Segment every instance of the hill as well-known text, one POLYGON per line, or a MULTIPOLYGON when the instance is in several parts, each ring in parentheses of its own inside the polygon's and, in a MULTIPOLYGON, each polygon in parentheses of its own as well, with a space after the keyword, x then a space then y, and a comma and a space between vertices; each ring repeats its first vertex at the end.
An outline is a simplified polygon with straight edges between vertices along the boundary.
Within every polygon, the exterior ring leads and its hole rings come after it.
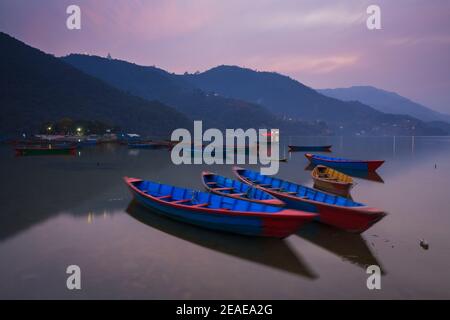
POLYGON ((450 123, 450 115, 440 113, 424 106, 400 95, 394 92, 391 92, 370 86, 354 86, 347 88, 325 89, 317 89, 318 92, 330 97, 331 97, 345 101, 359 101, 372 107, 382 112, 396 114, 405 114, 426 121, 445 121, 450 123))
POLYGON ((391 135, 435 135, 448 134, 443 128, 433 126, 411 116, 393 115, 381 112, 367 105, 357 101, 343 101, 323 95, 295 80, 283 75, 272 72, 261 72, 235 66, 218 66, 202 73, 182 75, 178 76, 207 92, 231 98, 240 99, 263 105, 270 111, 285 118, 292 118, 307 121, 325 121, 335 134, 391 135))
POLYGON ((35 133, 41 124, 48 121, 55 121, 64 117, 87 120, 97 120, 119 126, 125 130, 136 131, 147 134, 166 135, 178 127, 188 127, 191 123, 186 117, 174 109, 156 101, 150 101, 125 93, 110 86, 104 82, 82 72, 61 60, 23 43, 4 33, 0 33, 0 103, 1 109, 0 132, 4 134, 35 133))
POLYGON ((150 100, 158 100, 175 108, 193 120, 203 120, 205 127, 226 128, 273 127, 277 124, 276 117, 266 109, 256 104, 232 98, 226 98, 205 92, 189 82, 175 75, 155 67, 137 65, 126 61, 79 54, 72 54, 62 58, 62 60, 90 75, 98 78, 117 88, 134 95, 150 100))

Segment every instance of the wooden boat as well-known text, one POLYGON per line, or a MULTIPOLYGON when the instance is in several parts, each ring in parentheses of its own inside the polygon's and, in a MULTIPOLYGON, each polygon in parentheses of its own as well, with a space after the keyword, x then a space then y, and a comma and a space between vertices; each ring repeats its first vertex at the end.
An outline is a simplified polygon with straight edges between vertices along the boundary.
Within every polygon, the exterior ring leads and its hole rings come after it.
POLYGON ((351 177, 331 168, 321 165, 317 165, 311 173, 312 178, 314 182, 314 187, 318 189, 322 190, 336 194, 347 197, 349 194, 351 189, 354 185, 353 179, 351 177))
POLYGON ((76 151, 76 145, 68 144, 64 144, 54 145, 51 144, 47 145, 19 145, 15 147, 15 151, 17 156, 40 155, 75 155, 76 151))
MULTIPOLYGON (((345 174, 354 178, 356 178, 355 177, 360 179, 367 180, 379 183, 384 183, 384 181, 380 175, 375 171, 366 171, 356 170, 346 169, 340 168, 339 171, 345 174)), ((303 169, 306 171, 312 171, 316 166, 310 163, 308 163, 308 165, 303 169)))
POLYGON ((350 199, 330 194, 298 184, 273 177, 263 175, 257 172, 237 167, 233 168, 234 173, 241 181, 264 190, 285 202, 287 207, 295 209, 318 213, 318 221, 350 232, 362 232, 366 230, 386 215, 383 211, 375 208, 371 208, 361 203, 356 202, 350 199))
POLYGON ((213 193, 234 198, 262 204, 281 206, 285 205, 283 202, 259 188, 254 188, 245 183, 215 174, 210 172, 204 171, 202 174, 202 182, 206 190, 213 193))
POLYGON ((124 177, 125 181, 137 202, 146 207, 173 219, 211 229, 247 235, 283 238, 295 233, 302 225, 312 220, 317 214, 294 210, 221 196, 205 192, 201 192, 139 179, 124 177))
POLYGON ((374 171, 381 166, 384 162, 384 160, 354 160, 342 158, 337 158, 320 155, 311 154, 306 152, 305 156, 312 164, 317 165, 323 165, 335 168, 338 168, 354 170, 370 171, 374 171))
POLYGON ((330 152, 331 150, 332 145, 314 146, 304 146, 288 145, 289 152, 308 151, 319 151, 330 152))

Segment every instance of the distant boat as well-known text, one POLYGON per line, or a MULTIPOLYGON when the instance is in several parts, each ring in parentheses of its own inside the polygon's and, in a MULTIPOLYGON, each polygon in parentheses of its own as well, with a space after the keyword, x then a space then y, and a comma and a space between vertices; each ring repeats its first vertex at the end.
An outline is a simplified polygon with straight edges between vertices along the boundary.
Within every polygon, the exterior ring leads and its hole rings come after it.
POLYGON ((154 142, 132 142, 128 143, 128 145, 129 148, 142 149, 157 149, 168 148, 170 147, 166 144, 154 142))
POLYGON ((69 144, 65 144, 53 145, 52 144, 46 145, 34 145, 28 144, 30 145, 17 145, 15 148, 16 155, 20 156, 37 155, 75 155, 76 151, 76 145, 69 144))
POLYGON ((100 141, 99 137, 96 135, 89 135, 84 141, 85 144, 88 145, 95 145, 99 143, 100 141))
POLYGON ((311 173, 312 178, 314 182, 314 187, 318 189, 340 195, 345 197, 349 196, 351 188, 355 185, 351 177, 331 168, 321 165, 317 165, 311 173))
POLYGON ((330 152, 331 150, 332 145, 316 146, 304 146, 288 145, 289 152, 314 151, 319 151, 330 152))
POLYGON ((233 170, 235 175, 242 181, 255 187, 258 187, 285 202, 288 208, 290 208, 318 213, 318 221, 347 231, 360 233, 366 230, 386 215, 383 211, 375 208, 371 208, 363 204, 344 197, 330 194, 298 184, 273 177, 263 175, 258 172, 236 167, 233 170))
POLYGON ((210 172, 204 171, 202 174, 202 182, 206 189, 211 192, 222 196, 226 196, 234 198, 258 203, 263 204, 279 206, 284 206, 285 204, 270 194, 258 188, 254 188, 245 183, 215 174, 210 172))
POLYGON ((77 144, 80 146, 93 146, 97 145, 98 142, 97 139, 85 138, 87 139, 80 139, 80 140, 77 144))
POLYGON ((323 165, 336 168, 355 170, 374 171, 382 165, 386 161, 382 160, 354 160, 342 158, 337 158, 307 153, 306 152, 305 156, 312 164, 317 165, 323 165))
POLYGON ((302 225, 312 220, 316 214, 256 203, 213 194, 205 192, 201 192, 139 179, 125 177, 124 179, 136 200, 142 205, 156 212, 173 219, 211 229, 247 235, 283 238, 295 233, 302 225))

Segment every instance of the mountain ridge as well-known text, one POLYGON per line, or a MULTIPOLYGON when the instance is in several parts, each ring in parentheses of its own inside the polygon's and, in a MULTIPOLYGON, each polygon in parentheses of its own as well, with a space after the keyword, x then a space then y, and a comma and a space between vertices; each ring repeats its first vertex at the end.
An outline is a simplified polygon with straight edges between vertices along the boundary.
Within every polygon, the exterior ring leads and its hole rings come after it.
POLYGON ((179 75, 205 91, 261 104, 269 110, 283 117, 299 119, 307 121, 316 120, 325 121, 336 134, 402 135, 447 135, 448 131, 433 126, 413 117, 400 115, 390 115, 379 111, 367 105, 357 101, 344 101, 326 96, 290 77, 274 72, 260 71, 234 66, 221 65, 200 73, 179 75))
POLYGON ((409 115, 425 121, 445 121, 450 123, 450 115, 436 111, 401 95, 397 93, 372 86, 363 85, 347 87, 337 88, 316 89, 318 92, 331 97, 345 101, 359 101, 372 107, 382 112, 388 113, 409 115))
POLYGON ((207 93, 180 76, 152 66, 142 66, 127 61, 111 59, 91 55, 71 54, 60 58, 84 72, 101 79, 114 87, 146 99, 155 99, 174 107, 179 111, 189 116, 191 120, 202 120, 204 127, 212 127, 221 129, 232 128, 278 128, 283 129, 287 132, 295 132, 299 134, 324 134, 322 126, 304 122, 299 126, 295 127, 295 123, 283 121, 260 105, 239 99, 225 97, 207 93))
POLYGON ((58 120, 64 117, 68 117, 78 120, 97 120, 119 126, 126 130, 138 131, 147 134, 167 135, 174 129, 181 126, 186 127, 191 125, 187 118, 177 111, 157 101, 149 101, 127 94, 108 85, 104 82, 86 74, 57 58, 38 49, 32 47, 0 31, 0 85, 1 89, 0 100, 2 115, 0 122, 0 129, 3 134, 20 134, 24 132, 36 133, 44 122, 58 120))

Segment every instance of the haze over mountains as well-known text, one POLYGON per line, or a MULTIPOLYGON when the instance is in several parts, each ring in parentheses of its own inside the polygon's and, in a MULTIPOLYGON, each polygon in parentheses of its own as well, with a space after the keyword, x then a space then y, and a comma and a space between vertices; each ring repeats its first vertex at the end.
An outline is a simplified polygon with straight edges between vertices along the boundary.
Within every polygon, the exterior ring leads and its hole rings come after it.
POLYGON ((192 74, 180 76, 206 91, 218 93, 225 96, 244 100, 260 104, 276 114, 285 117, 307 120, 321 120, 326 121, 336 134, 352 134, 357 133, 375 135, 393 134, 397 135, 446 134, 445 130, 439 129, 431 123, 427 123, 407 115, 396 115, 384 113, 358 101, 344 101, 325 96, 295 80, 283 75, 272 72, 260 72, 235 66, 219 66, 198 74, 192 74))
POLYGON ((450 115, 441 113, 435 111, 400 95, 394 92, 391 92, 370 86, 353 86, 346 88, 324 89, 317 89, 318 92, 330 97, 345 101, 359 101, 372 107, 382 112, 397 114, 406 114, 425 121, 443 121, 450 122, 450 115))
POLYGON ((60 58, 39 51, 5 34, 0 32, 0 66, 2 71, 0 76, 2 119, 0 123, 0 134, 35 132, 43 122, 57 120, 63 117, 87 120, 98 120, 121 126, 124 130, 157 135, 167 135, 177 127, 190 128, 193 120, 204 120, 205 127, 228 128, 280 128, 284 133, 302 135, 345 134, 378 135, 446 135, 450 129, 441 123, 428 123, 407 115, 398 115, 383 113, 359 101, 343 101, 323 95, 293 79, 276 73, 259 72, 234 66, 220 66, 202 73, 177 75, 158 68, 141 66, 129 62, 86 55, 75 54, 60 58))

